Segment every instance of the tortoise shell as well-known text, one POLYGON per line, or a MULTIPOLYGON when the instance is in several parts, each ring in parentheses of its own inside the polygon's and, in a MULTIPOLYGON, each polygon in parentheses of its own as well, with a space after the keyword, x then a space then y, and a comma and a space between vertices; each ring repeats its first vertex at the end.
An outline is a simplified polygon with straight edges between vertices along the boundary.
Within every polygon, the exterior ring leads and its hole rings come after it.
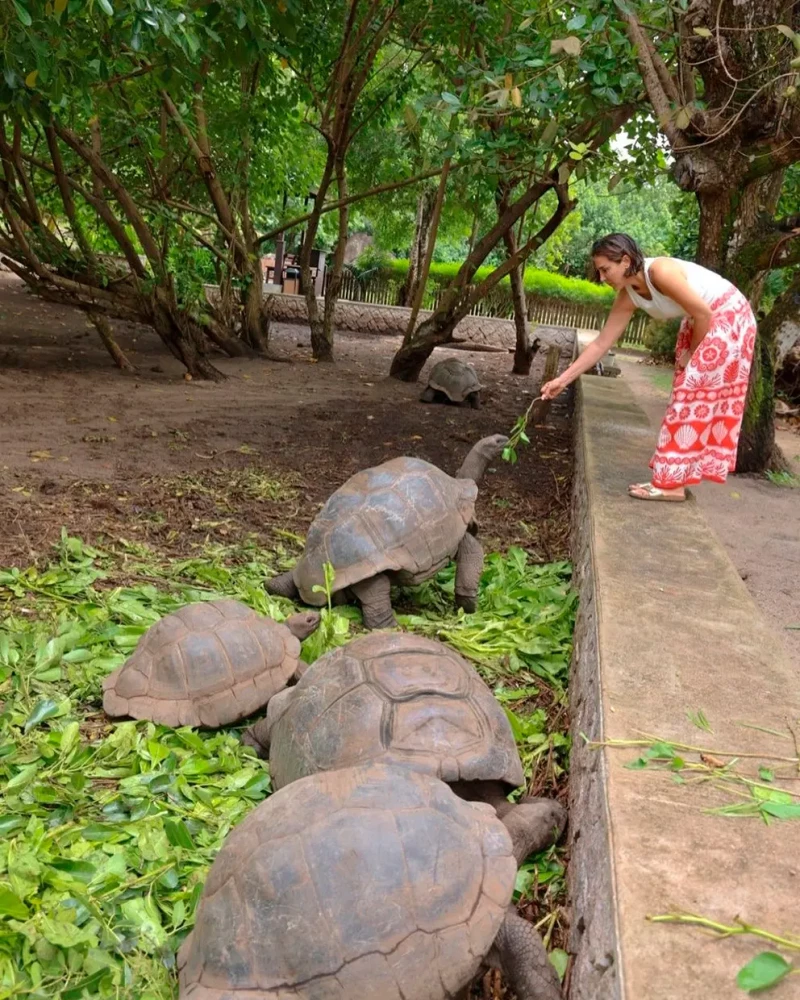
POLYGON ((427 775, 379 765, 316 774, 280 790, 257 807, 229 835, 211 867, 198 908, 196 926, 179 951, 180 1000, 401 1000, 449 1000, 474 976, 497 935, 512 896, 517 868, 509 835, 490 805, 463 802, 443 783, 427 775))
POLYGON ((476 671, 457 652, 438 642, 408 633, 384 633, 362 637, 318 659, 295 686, 283 694, 274 720, 269 718, 270 770, 274 786, 281 787, 312 773, 375 762, 410 766, 446 781, 501 781, 512 789, 524 783, 523 770, 508 718, 476 671))
POLYGON ((429 387, 445 393, 452 402, 463 402, 471 394, 481 391, 483 387, 473 366, 456 358, 449 358, 436 363, 431 370, 428 382, 429 387))
POLYGON ((452 559, 473 517, 478 488, 473 480, 453 478, 432 464, 417 458, 401 457, 355 474, 328 499, 309 529, 303 555, 293 569, 293 579, 304 602, 321 607, 326 601, 326 593, 312 590, 316 586, 324 587, 324 563, 331 562, 335 571, 333 591, 339 591, 384 572, 393 573, 398 583, 417 583, 432 576, 452 559))
POLYGON ((192 603, 160 619, 146 632, 128 661, 104 679, 103 708, 112 717, 131 716, 170 726, 218 727, 238 721, 263 708, 274 694, 283 689, 296 671, 300 652, 300 642, 286 626, 259 614, 235 599, 192 603))

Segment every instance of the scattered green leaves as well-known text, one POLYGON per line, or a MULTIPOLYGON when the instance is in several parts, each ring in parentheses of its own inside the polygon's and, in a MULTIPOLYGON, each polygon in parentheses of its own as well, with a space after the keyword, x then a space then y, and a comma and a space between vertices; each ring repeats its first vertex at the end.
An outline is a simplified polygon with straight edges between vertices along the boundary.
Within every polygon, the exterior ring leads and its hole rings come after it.
POLYGON ((756 992, 774 986, 787 976, 792 971, 792 964, 777 953, 768 951, 761 953, 755 957, 740 970, 736 978, 736 985, 747 992, 756 992))
POLYGON ((695 712, 687 711, 687 717, 692 724, 698 728, 710 733, 714 733, 708 719, 702 709, 700 709, 695 712))

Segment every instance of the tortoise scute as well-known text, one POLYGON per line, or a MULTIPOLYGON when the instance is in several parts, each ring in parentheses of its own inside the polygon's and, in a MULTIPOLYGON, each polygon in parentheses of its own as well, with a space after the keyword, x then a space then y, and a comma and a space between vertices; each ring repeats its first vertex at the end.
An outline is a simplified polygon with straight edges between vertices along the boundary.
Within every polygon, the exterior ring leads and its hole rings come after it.
POLYGON ((513 891, 516 869, 509 836, 491 810, 481 810, 457 798, 447 786, 425 775, 377 766, 314 775, 282 789, 255 809, 231 834, 211 867, 193 931, 179 953, 181 1000, 256 1000, 337 998, 367 1000, 410 997, 443 1000, 468 982, 497 934, 513 891), (497 852, 490 857, 483 848, 488 842, 497 852))
POLYGON ((305 603, 321 606, 327 598, 312 588, 324 585, 324 564, 329 561, 335 569, 334 591, 341 590, 384 572, 396 574, 398 578, 426 578, 452 558, 473 516, 477 490, 475 482, 454 479, 424 460, 404 457, 389 461, 380 466, 357 473, 329 498, 309 529, 304 553, 293 571, 294 580, 305 603))
POLYGON ((104 680, 104 709, 111 716, 130 715, 170 726, 186 725, 216 727, 235 722, 264 707, 273 695, 284 688, 296 670, 301 645, 287 627, 260 615, 242 603, 228 599, 188 605, 158 621, 142 638, 137 649, 121 668, 104 680))
POLYGON ((432 369, 428 381, 430 387, 444 393, 454 402, 463 402, 470 394, 480 391, 483 387, 473 366, 456 358, 450 358, 437 363, 432 369))
POLYGON ((274 785, 279 788, 309 774, 375 761, 427 772, 449 782, 501 782, 510 790, 524 783, 522 767, 508 719, 491 692, 472 667, 452 649, 438 642, 410 634, 385 634, 364 636, 317 660, 288 695, 281 715, 270 723, 270 768, 274 785))

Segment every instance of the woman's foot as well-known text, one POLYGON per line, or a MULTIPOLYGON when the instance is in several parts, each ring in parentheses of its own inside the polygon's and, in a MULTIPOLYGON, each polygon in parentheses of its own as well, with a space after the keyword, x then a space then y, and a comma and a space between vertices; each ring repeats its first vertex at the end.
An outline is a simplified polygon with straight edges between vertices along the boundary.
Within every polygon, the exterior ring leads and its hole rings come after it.
POLYGON ((648 482, 648 483, 631 484, 628 489, 629 496, 638 499, 644 500, 674 502, 682 502, 687 499, 685 491, 683 487, 672 489, 661 489, 648 482))

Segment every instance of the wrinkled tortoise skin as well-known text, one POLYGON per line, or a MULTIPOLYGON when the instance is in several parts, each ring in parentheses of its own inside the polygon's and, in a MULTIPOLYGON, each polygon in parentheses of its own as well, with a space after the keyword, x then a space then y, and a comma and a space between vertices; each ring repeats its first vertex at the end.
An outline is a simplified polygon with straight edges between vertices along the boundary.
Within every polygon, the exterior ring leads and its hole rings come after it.
POLYGON ((104 680, 103 710, 112 717, 131 716, 170 726, 218 727, 236 722, 263 708, 274 694, 282 690, 296 671, 300 652, 300 642, 287 627, 234 600, 192 603, 162 618, 148 630, 129 659, 104 680))
POLYGON ((349 767, 375 761, 387 764, 407 765, 447 781, 502 781, 511 790, 524 783, 522 766, 507 716, 477 672, 459 654, 442 644, 410 633, 366 635, 316 660, 296 686, 283 695, 285 707, 270 724, 270 772, 276 788, 318 771, 349 767))
POLYGON ((401 457, 355 474, 328 499, 309 529, 303 555, 293 570, 293 580, 304 602, 313 606, 323 606, 326 601, 326 593, 313 590, 314 586, 324 587, 324 564, 329 561, 335 569, 334 593, 383 573, 391 573, 396 583, 415 583, 427 579, 454 558, 460 542, 473 519, 478 487, 474 481, 454 478, 426 461, 410 457, 401 457))
POLYGON ((210 869, 193 931, 179 952, 180 1000, 451 1000, 473 977, 498 934, 513 892, 517 868, 508 833, 489 805, 464 803, 441 781, 420 773, 376 765, 313 775, 282 789, 261 804, 232 831, 210 869))
POLYGON ((450 358, 439 362, 433 366, 428 381, 428 386, 433 389, 444 393, 453 402, 462 404, 471 394, 481 391, 483 387, 474 368, 467 363, 455 358, 450 358))

